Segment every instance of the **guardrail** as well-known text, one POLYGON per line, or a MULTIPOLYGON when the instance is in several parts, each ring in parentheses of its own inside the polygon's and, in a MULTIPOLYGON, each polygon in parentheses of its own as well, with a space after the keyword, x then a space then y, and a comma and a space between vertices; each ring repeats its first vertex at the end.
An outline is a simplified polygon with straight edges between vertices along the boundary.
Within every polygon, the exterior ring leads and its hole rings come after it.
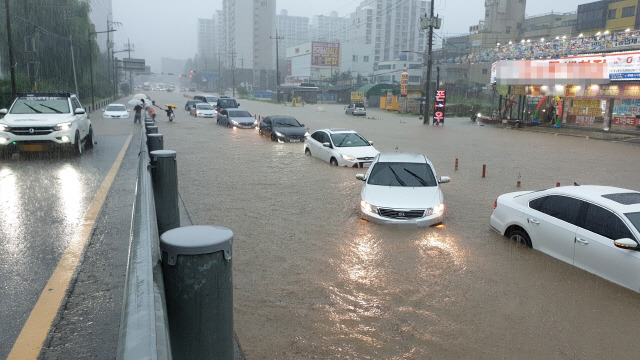
POLYGON ((163 277, 160 261, 159 235, 157 225, 149 156, 146 143, 146 130, 142 126, 136 193, 132 217, 128 266, 126 278, 117 358, 125 360, 132 359, 172 359, 169 336, 163 277))

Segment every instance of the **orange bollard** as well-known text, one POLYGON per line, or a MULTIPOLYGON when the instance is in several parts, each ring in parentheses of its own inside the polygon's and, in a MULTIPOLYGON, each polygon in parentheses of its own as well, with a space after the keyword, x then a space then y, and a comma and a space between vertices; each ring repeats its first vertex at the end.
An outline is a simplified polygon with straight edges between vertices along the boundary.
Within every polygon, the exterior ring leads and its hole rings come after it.
POLYGON ((456 158, 455 161, 455 170, 458 170, 458 158, 456 158))
POLYGON ((517 187, 521 187, 521 175, 522 174, 518 173, 517 180, 517 187))
POLYGON ((560 187, 560 182, 557 182, 556 185, 556 187, 560 187))
POLYGON ((486 172, 486 164, 483 164, 482 177, 483 178, 485 178, 486 172))

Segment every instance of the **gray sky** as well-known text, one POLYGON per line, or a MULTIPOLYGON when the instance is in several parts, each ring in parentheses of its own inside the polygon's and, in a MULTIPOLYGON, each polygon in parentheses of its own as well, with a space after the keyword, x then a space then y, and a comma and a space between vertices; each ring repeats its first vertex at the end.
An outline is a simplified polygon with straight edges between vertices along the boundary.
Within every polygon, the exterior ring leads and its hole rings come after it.
MULTIPOLYGON (((180 59, 192 58, 197 52, 197 18, 211 18, 215 10, 222 10, 222 0, 112 0, 113 8, 113 20, 122 24, 114 34, 116 51, 125 48, 128 38, 134 46, 135 51, 131 56, 135 58, 145 58, 147 65, 151 65, 153 71, 160 71, 160 57, 180 59)), ((435 12, 443 18, 443 25, 439 32, 442 36, 468 33, 468 27, 478 23, 483 17, 485 0, 434 0, 435 12)), ((305 16, 310 17, 321 14, 328 15, 335 10, 339 16, 347 16, 360 4, 361 0, 277 0, 276 11, 278 15, 281 9, 287 9, 289 16, 305 16)), ((577 10, 577 5, 591 2, 595 0, 528 0, 526 12, 527 16, 536 15, 552 12, 568 12, 577 10)), ((105 0, 91 0, 100 3, 105 0)))

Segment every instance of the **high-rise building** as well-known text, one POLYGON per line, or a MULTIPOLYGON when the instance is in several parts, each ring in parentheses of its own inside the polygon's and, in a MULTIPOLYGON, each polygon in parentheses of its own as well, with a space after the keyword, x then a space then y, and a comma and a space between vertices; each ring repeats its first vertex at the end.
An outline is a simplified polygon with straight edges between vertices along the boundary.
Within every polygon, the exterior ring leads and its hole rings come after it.
POLYGON ((330 16, 320 15, 313 16, 310 26, 310 37, 312 41, 345 43, 347 39, 347 35, 348 19, 345 17, 339 17, 337 12, 333 11, 330 16))
MULTIPOLYGON (((275 21, 276 7, 275 0, 246 1, 228 0, 223 0, 223 13, 225 48, 224 63, 230 68, 235 77, 235 70, 239 68, 241 74, 243 69, 253 69, 253 86, 259 88, 273 88, 276 82, 275 73, 275 40, 271 38, 275 36, 275 21)), ((242 82, 249 82, 248 79, 242 79, 242 82)), ((233 78, 232 82, 237 83, 237 79, 233 78)))
POLYGON ((300 16, 289 16, 287 10, 283 9, 276 17, 276 28, 278 32, 278 36, 282 38, 279 42, 279 55, 281 59, 285 57, 285 52, 287 48, 310 41, 309 18, 300 16))
POLYGON ((363 0, 350 17, 347 30, 348 38, 347 42, 348 46, 343 46, 342 63, 341 70, 359 74, 365 77, 371 77, 379 62, 386 62, 403 59, 409 62, 422 61, 423 55, 427 49, 428 38, 425 30, 421 29, 420 19, 427 11, 429 2, 425 0, 410 1, 394 0, 363 0))
POLYGON ((198 18, 197 39, 197 54, 204 66, 207 69, 213 64, 215 44, 214 19, 213 18, 198 18))

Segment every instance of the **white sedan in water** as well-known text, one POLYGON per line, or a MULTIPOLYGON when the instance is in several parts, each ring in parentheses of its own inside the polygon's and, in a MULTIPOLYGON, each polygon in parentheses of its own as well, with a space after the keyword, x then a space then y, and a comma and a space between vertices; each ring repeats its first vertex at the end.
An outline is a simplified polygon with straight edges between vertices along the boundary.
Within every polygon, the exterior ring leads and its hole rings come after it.
POLYGON ((103 118, 129 118, 130 114, 128 109, 127 109, 125 105, 113 103, 108 105, 107 106, 103 111, 103 118))
POLYGON ((360 134, 352 130, 344 129, 323 129, 314 132, 305 139, 305 153, 330 163, 331 165, 349 167, 369 167, 375 156, 380 153, 372 146, 372 142, 367 140, 360 134))
POLYGON ((422 154, 391 153, 377 155, 366 174, 357 174, 356 178, 365 182, 361 192, 361 198, 360 207, 362 218, 376 223, 392 225, 402 227, 424 227, 443 223, 445 208, 442 192, 439 185, 450 181, 450 177, 444 176, 438 178, 432 164, 426 156, 422 154))
POLYGON ((490 220, 491 227, 499 233, 511 239, 635 291, 640 293, 640 192, 615 187, 590 185, 557 187, 540 191, 522 191, 503 194, 497 198, 490 220))

